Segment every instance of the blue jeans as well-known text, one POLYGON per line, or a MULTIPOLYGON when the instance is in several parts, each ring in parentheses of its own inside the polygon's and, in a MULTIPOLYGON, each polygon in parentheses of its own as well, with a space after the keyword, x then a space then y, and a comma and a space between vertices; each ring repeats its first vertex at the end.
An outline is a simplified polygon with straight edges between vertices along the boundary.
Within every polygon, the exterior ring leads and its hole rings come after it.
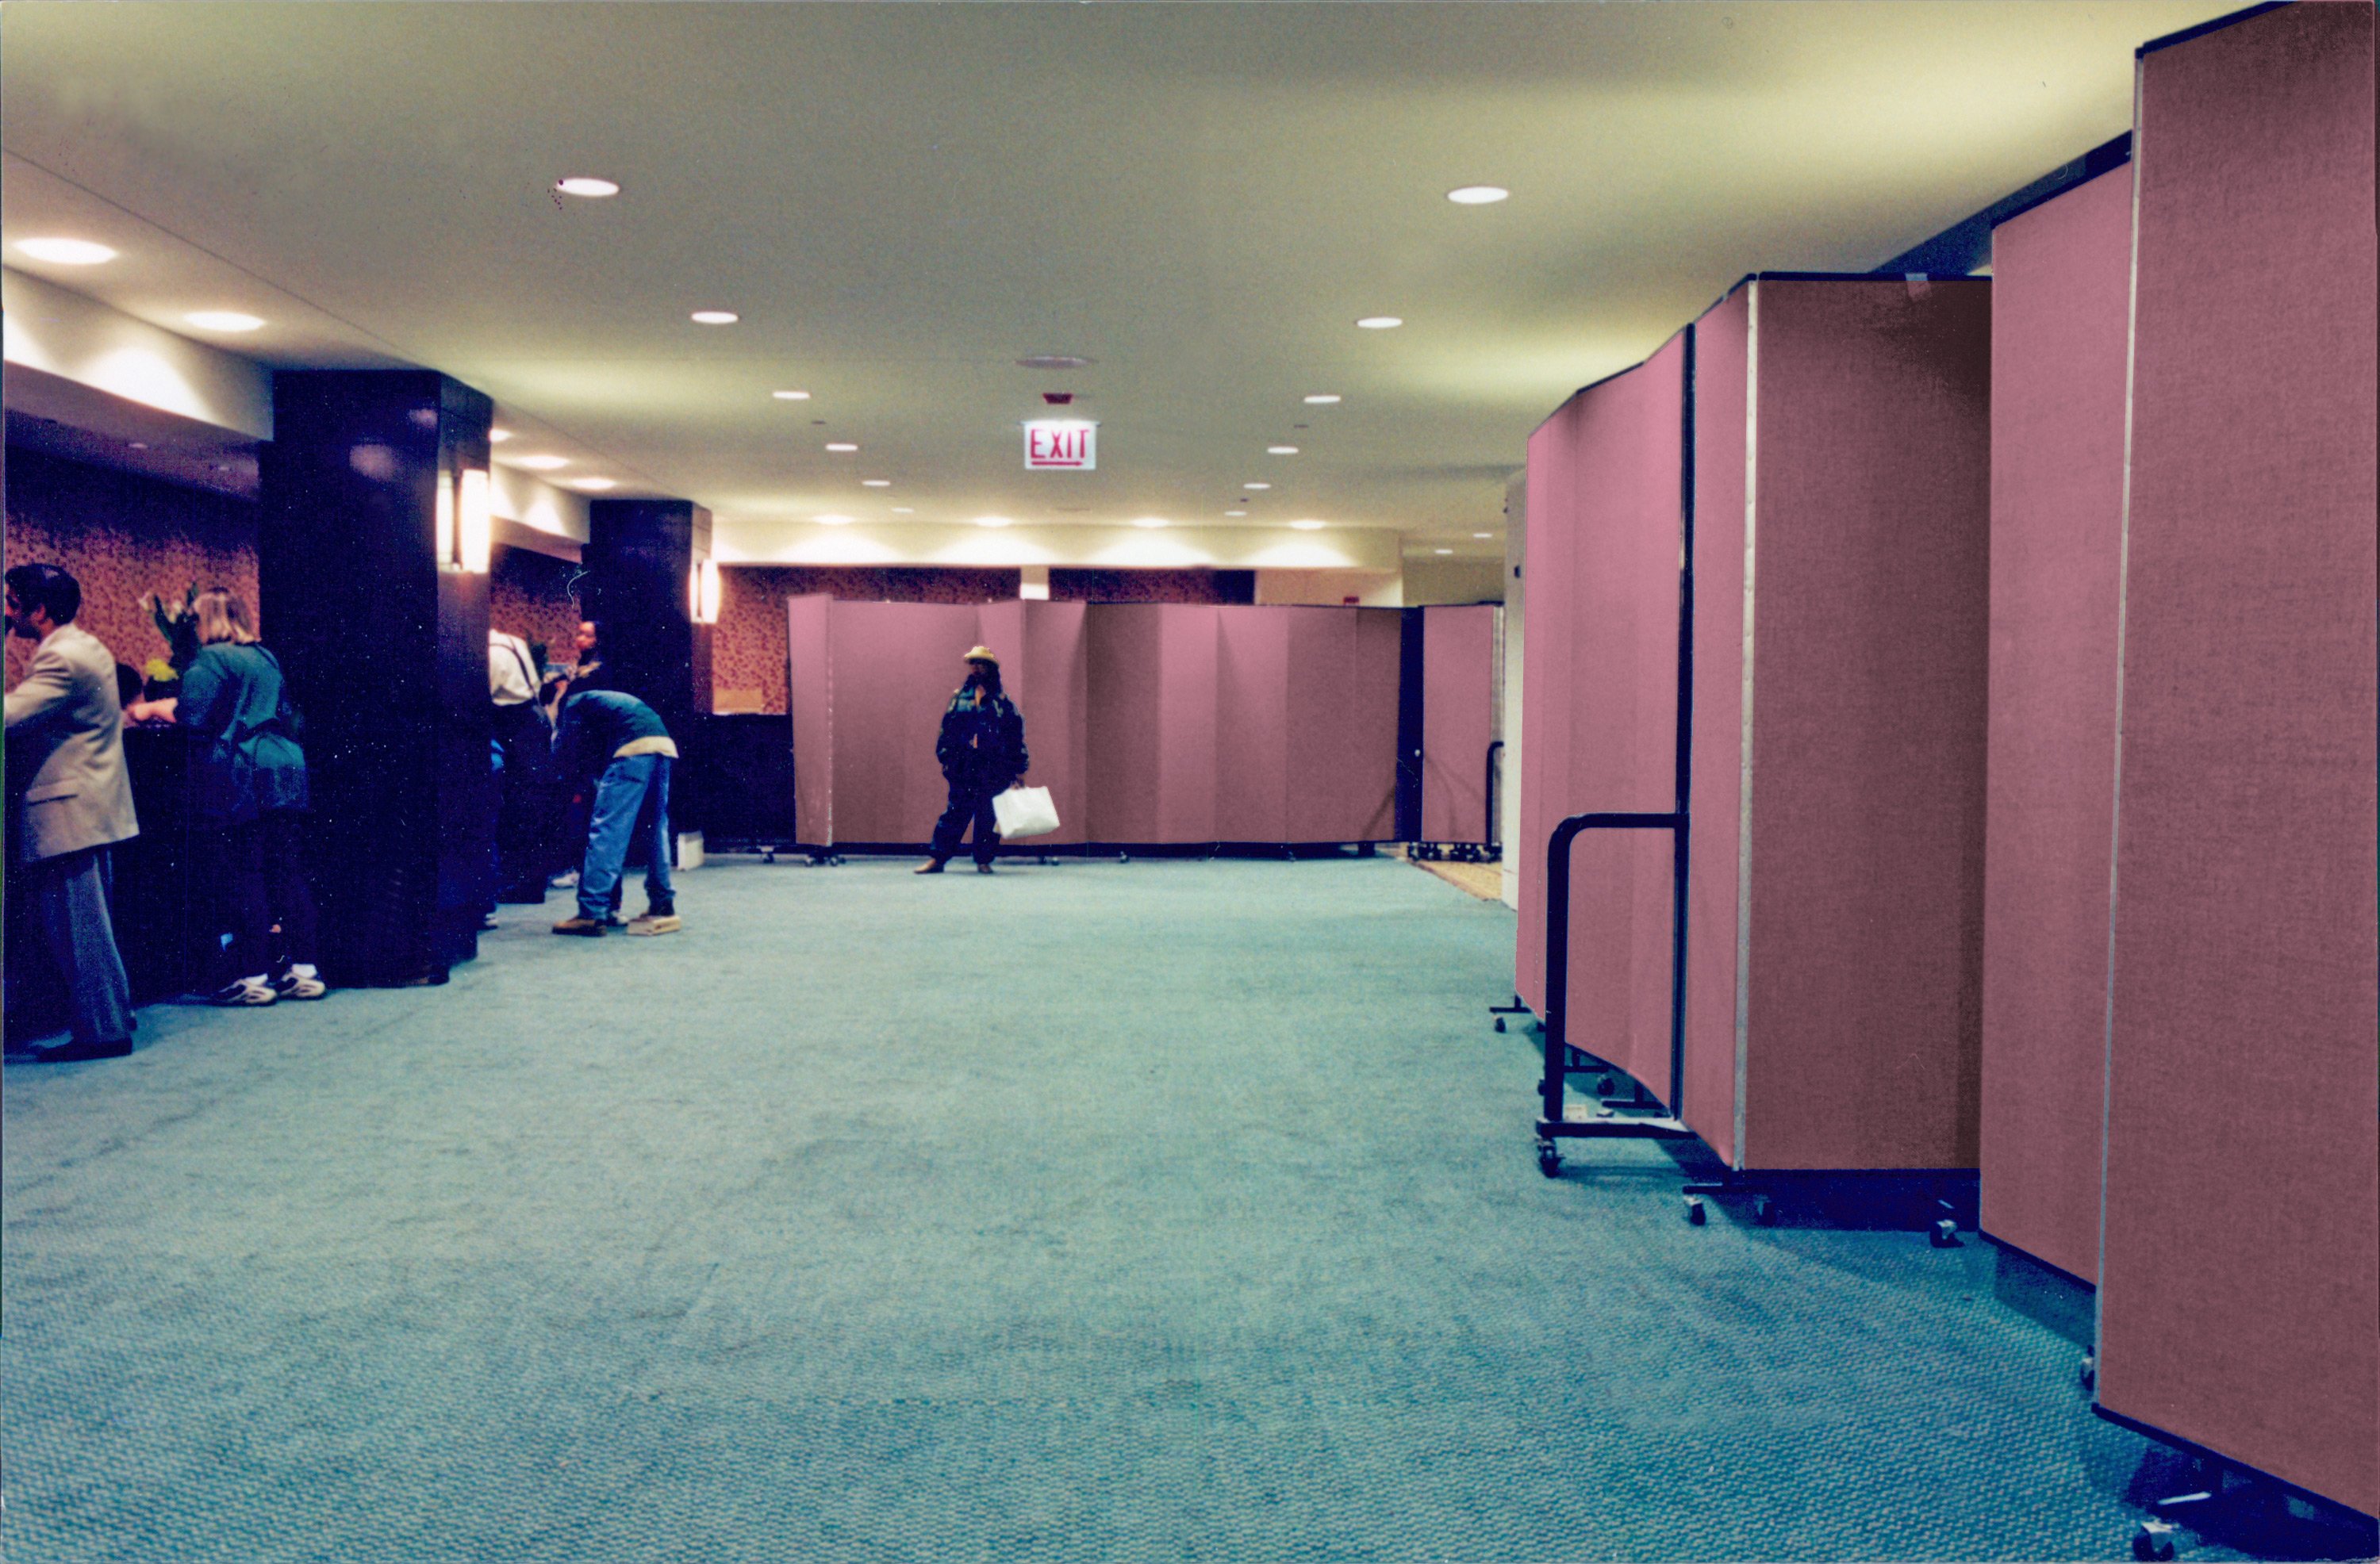
POLYGON ((599 922, 607 915, 629 849, 641 829, 650 855, 645 883, 649 904, 666 908, 674 903, 670 870, 668 800, 672 758, 664 755, 647 754, 612 759, 600 779, 592 806, 587 849, 577 891, 579 916, 599 922))

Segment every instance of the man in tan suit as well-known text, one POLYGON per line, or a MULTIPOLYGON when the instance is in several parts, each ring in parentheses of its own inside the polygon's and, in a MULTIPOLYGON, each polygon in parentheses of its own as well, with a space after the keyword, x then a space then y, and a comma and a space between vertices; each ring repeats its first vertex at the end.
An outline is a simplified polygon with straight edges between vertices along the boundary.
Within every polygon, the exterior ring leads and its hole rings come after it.
POLYGON ((71 623, 80 608, 80 588, 71 575, 53 564, 24 564, 6 571, 6 608, 10 633, 40 643, 26 678, 5 697, 6 731, 12 772, 29 778, 22 798, 22 881, 37 900, 46 941, 72 992, 73 1041, 42 1051, 38 1059, 58 1062, 129 1055, 134 1021, 127 975, 115 940, 109 909, 110 846, 137 835, 138 828, 123 754, 115 659, 101 642, 71 623))

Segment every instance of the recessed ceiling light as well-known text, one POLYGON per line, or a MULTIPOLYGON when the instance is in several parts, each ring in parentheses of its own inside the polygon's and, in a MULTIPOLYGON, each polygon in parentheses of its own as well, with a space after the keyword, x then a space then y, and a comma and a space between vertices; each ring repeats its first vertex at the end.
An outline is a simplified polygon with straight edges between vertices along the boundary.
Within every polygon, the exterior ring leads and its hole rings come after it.
POLYGON ((117 252, 107 246, 91 241, 68 237, 34 237, 18 241, 15 248, 34 259, 57 264, 82 266, 100 264, 116 258, 117 252))
POLYGON ((557 455, 546 455, 514 457, 511 465, 540 471, 553 470, 568 465, 568 459, 557 455))
POLYGON ((975 525, 988 528, 1003 528, 1013 525, 1011 518, 1000 515, 988 515, 975 518, 975 525))
POLYGON ((772 398, 789 401, 802 401, 810 399, 810 394, 805 390, 783 389, 771 392, 772 398))
POLYGON ((735 312, 722 309, 701 309, 692 312, 690 318, 694 322, 708 325, 722 325, 735 323, 740 318, 735 312))
POLYGON ((1510 193, 1506 188, 1493 186, 1481 185, 1458 188, 1448 192, 1447 199, 1458 204, 1474 205, 1490 204, 1506 200, 1510 193))
POLYGON ((1019 367, 1039 370, 1075 370, 1090 366, 1096 361, 1087 357, 1060 354, 1027 355, 1014 360, 1019 367))
POLYGON ((825 444, 824 449, 832 453, 856 453, 859 448, 856 443, 844 442, 832 442, 825 444))
POLYGON ((1135 518, 1131 523, 1134 527, 1148 529, 1162 528, 1170 525, 1166 518, 1156 516, 1143 516, 1135 518))
POLYGON ((1299 447, 1293 445, 1281 444, 1268 446, 1268 454, 1279 455, 1293 455, 1298 454, 1299 447))
POLYGON ((596 491, 608 491, 617 486, 615 480, 607 478, 596 477, 581 477, 566 480, 574 487, 584 490, 596 491))
POLYGON ((905 506, 895 506, 891 507, 892 514, 906 515, 915 514, 914 507, 905 506))
POLYGON ((814 521, 820 525, 838 527, 851 525, 855 518, 848 515, 832 514, 814 515, 814 521))
POLYGON ((149 443, 141 441, 132 441, 128 443, 128 448, 136 451, 145 451, 151 448, 149 443))
POLYGON ((1309 531, 1322 529, 1326 525, 1322 520, 1307 518, 1293 520, 1288 524, 1294 529, 1309 531))
POLYGON ((1354 323, 1359 328, 1370 330, 1381 330, 1397 328, 1404 323, 1402 318, 1383 315, 1360 318, 1354 323))
POLYGON ((1243 509, 1232 509, 1221 513, 1228 517, 1245 517, 1249 513, 1243 509))
POLYGON ((1318 394, 1305 395, 1303 399, 1306 405, 1334 405, 1342 402, 1342 395, 1335 394, 1318 394))
POLYGON ((1273 486, 1269 482, 1263 482, 1259 481, 1245 483, 1242 487, 1246 490, 1253 491, 1264 491, 1269 490, 1273 486))
POLYGON ((489 432, 489 438, 492 443, 500 443, 510 440, 513 436, 512 431, 500 426, 492 426, 489 432))
POLYGON ((1486 540, 1491 538, 1492 534, 1486 532, 1475 532, 1472 535, 1475 540, 1486 540))
POLYGON ((1433 550, 1433 552, 1438 555, 1451 555, 1453 552, 1451 548, 1438 548, 1433 550))
POLYGON ((561 194, 588 199, 601 199, 617 195, 621 187, 615 182, 596 176, 566 176, 557 181, 553 188, 561 194))
POLYGON ((880 479, 862 479, 863 486, 873 488, 884 488, 892 486, 891 480, 880 479))
POLYGON ((265 322, 260 318, 237 311, 203 310, 187 313, 184 320, 188 323, 205 330, 225 332, 247 332, 258 329, 265 322))

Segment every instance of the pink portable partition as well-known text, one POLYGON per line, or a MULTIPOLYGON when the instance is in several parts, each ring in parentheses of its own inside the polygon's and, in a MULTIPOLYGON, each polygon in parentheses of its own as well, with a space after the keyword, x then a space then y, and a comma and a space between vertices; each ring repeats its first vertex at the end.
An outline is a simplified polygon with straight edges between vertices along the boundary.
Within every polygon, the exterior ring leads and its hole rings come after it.
MULTIPOLYGON (((1720 518, 1730 485, 1698 491, 1694 879, 1703 915, 1690 921, 1690 1121, 1706 1124, 1729 1102, 1731 1158, 1742 1168, 1857 1170, 1973 1167, 1977 1122, 1988 526, 1989 283, 1760 279, 1746 288, 1748 492, 1739 539, 1720 518), (1731 1052, 1733 1097, 1716 1101, 1694 1091, 1731 1052)), ((1702 359, 1696 419, 1699 456, 1724 461, 1735 396, 1718 388, 1724 348, 1702 359)), ((1732 300, 1707 335, 1727 337, 1732 300)))
POLYGON ((1517 996, 1541 1016, 1544 1012, 1545 853, 1551 830, 1571 809, 1568 806, 1571 718, 1569 681, 1571 624, 1576 612, 1571 566, 1575 531, 1572 517, 1579 480, 1574 448, 1583 401, 1574 396, 1536 430, 1528 441, 1524 570, 1531 604, 1523 696, 1521 839, 1505 849, 1516 855, 1519 899, 1515 979, 1517 996))
POLYGON ((1402 652, 1402 614, 1396 611, 1285 606, 1261 611, 1279 616, 1288 630, 1285 767, 1286 841, 1308 843, 1380 841, 1393 835, 1397 704, 1402 652))
POLYGON ((1031 763, 1026 782, 1050 789, 1062 823, 1058 831, 1031 840, 1037 846, 1078 843, 1087 840, 1087 670, 1083 644, 1086 607, 1082 603, 1007 601, 980 608, 978 638, 1001 657, 1005 689, 1023 715, 1031 763))
POLYGON ((2101 176, 1998 227, 1994 236, 1991 606, 1980 1156, 1984 1231, 2087 1280, 2097 1279, 2104 1101, 2106 991, 2116 712, 2117 646, 2132 181, 2129 167, 2101 176))
POLYGON ((1219 841, 1216 793, 1218 749, 1217 691, 1220 608, 1214 606, 1165 604, 1153 609, 1159 616, 1161 727, 1160 751, 1159 842, 1181 843, 1219 841))
POLYGON ((1106 843, 1153 843, 1162 840, 1160 830, 1163 743, 1160 608, 1154 605, 1096 605, 1086 613, 1087 727, 1093 736, 1087 764, 1090 839, 1106 843))
MULTIPOLYGON (((1218 711, 1216 806, 1220 840, 1257 843, 1291 842, 1288 801, 1292 790, 1313 780, 1302 773, 1293 777, 1289 750, 1293 684, 1292 637, 1293 609, 1224 605, 1214 610, 1218 629, 1216 676, 1218 711)), ((1317 670, 1299 668, 1300 679, 1315 680, 1317 670)))
POLYGON ((795 766, 797 839, 813 846, 830 845, 835 840, 832 815, 833 782, 833 745, 830 705, 829 624, 832 599, 821 595, 791 598, 785 603, 788 624, 788 697, 795 766))
POLYGON ((2368 5, 2290 5, 2145 55, 2140 71, 2129 493, 2098 1391, 2101 1406, 2367 1512, 2380 1510, 2380 1136, 2375 1136, 2375 334, 2374 11, 2368 5))
POLYGON ((976 605, 836 602, 830 612, 835 794, 833 815, 837 841, 846 843, 923 843, 946 802, 946 791, 933 755, 941 714, 965 673, 964 658, 980 630, 976 605))
POLYGON ((1486 764, 1488 746, 1495 736, 1495 664, 1498 609, 1492 605, 1428 607, 1423 608, 1423 697, 1422 840, 1434 843, 1487 842, 1486 764))

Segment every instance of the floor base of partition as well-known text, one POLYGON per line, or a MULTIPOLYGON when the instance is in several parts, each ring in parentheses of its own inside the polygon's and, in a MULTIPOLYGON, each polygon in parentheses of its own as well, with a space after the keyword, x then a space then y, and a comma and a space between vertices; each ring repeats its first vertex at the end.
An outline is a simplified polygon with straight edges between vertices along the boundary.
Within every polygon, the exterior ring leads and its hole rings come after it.
POLYGON ((2156 1490, 2134 1494, 2133 1500, 2155 1512, 2136 1527, 2131 1538, 2131 1556, 2140 1560, 2175 1560, 2192 1535, 2207 1544, 2265 1558, 2364 1559, 2380 1557, 2380 1519, 2093 1401, 2092 1410, 2100 1419, 2156 1442, 2180 1460, 2176 1465, 2141 1474, 2156 1490))

